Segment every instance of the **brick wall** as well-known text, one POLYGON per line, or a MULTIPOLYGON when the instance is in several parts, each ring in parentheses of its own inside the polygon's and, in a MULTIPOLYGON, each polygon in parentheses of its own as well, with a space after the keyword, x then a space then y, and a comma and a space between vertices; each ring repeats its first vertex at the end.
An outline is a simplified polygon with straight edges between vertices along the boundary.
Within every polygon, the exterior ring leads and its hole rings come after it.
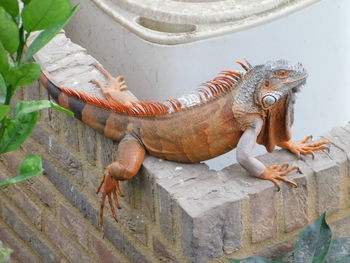
MULTIPOLYGON (((276 192, 272 183, 251 177, 238 165, 233 165, 219 172, 211 171, 203 164, 180 164, 147 157, 139 174, 134 179, 122 183, 122 190, 125 196, 121 201, 122 210, 117 210, 119 223, 111 219, 109 209, 106 214, 104 235, 97 230, 97 218, 100 198, 95 194, 104 167, 115 159, 116 143, 102 136, 80 122, 62 113, 50 110, 42 113, 39 123, 29 140, 17 151, 2 156, 0 162, 0 179, 3 180, 15 174, 22 159, 27 153, 36 153, 42 157, 45 172, 36 178, 0 191, 0 239, 15 250, 11 262, 207 262, 224 262, 226 256, 239 258, 252 255, 277 256, 292 249, 294 238, 301 228, 313 220, 324 211, 328 211, 328 218, 336 236, 350 236, 350 175, 349 171, 350 149, 350 125, 335 128, 323 136, 331 141, 330 152, 317 152, 315 160, 307 157, 299 160, 284 150, 259 157, 266 164, 286 162, 300 166, 302 173, 288 176, 299 184, 298 189, 284 184, 280 192, 276 192)), ((28 99, 48 98, 45 90, 33 85, 24 89, 17 99, 28 99)), ((72 62, 69 58, 76 55, 72 48, 66 60, 76 68, 81 64, 72 62)), ((51 73, 66 76, 63 70, 52 69, 51 73)), ((57 64, 51 55, 52 65, 57 64)))

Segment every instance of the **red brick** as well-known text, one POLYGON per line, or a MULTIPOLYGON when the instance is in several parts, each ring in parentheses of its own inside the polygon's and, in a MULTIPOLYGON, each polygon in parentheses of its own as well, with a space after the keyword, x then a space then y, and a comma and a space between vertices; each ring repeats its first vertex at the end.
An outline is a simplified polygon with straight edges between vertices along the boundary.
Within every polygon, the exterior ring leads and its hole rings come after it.
POLYGON ((25 246, 21 240, 14 234, 8 229, 7 230, 4 224, 0 223, 0 240, 2 241, 9 247, 14 251, 11 255, 11 260, 15 260, 18 262, 39 262, 39 260, 31 250, 29 247, 25 246))
MULTIPOLYGON (((65 256, 72 262, 95 262, 88 254, 88 252, 77 245, 77 243, 67 235, 65 234, 63 230, 60 226, 59 222, 55 221, 52 217, 47 217, 46 219, 45 232, 48 237, 57 245, 65 256)), ((71 230, 72 233, 75 230, 71 230)))
POLYGON ((93 253, 97 256, 99 262, 104 263, 119 263, 123 262, 116 256, 114 255, 105 242, 105 240, 94 235, 91 235, 92 249, 93 253))
POLYGON ((60 209, 61 223, 66 227, 68 231, 71 231, 72 237, 73 235, 75 239, 77 239, 80 244, 87 248, 88 246, 88 225, 84 222, 83 218, 81 218, 73 213, 70 209, 70 208, 65 206, 64 204, 60 204, 60 209))

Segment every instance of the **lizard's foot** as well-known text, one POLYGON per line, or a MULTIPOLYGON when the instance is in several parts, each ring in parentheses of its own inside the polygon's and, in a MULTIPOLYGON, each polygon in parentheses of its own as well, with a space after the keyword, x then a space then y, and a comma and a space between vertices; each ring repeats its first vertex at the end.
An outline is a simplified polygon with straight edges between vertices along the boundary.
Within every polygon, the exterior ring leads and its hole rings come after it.
POLYGON ((134 99, 128 94, 121 91, 127 90, 127 86, 123 76, 119 76, 115 78, 106 70, 100 65, 96 64, 93 64, 99 71, 107 77, 108 81, 108 85, 106 86, 99 81, 95 80, 91 80, 90 82, 100 87, 104 95, 107 99, 107 100, 119 102, 126 104, 131 104, 131 103, 134 99))
POLYGON ((103 74, 108 79, 109 83, 107 87, 104 86, 101 82, 94 80, 90 81, 93 83, 99 86, 102 90, 103 91, 107 89, 108 90, 120 91, 127 90, 127 86, 125 80, 123 76, 114 77, 105 69, 100 65, 98 64, 93 64, 93 66, 103 74))
POLYGON ((317 142, 310 142, 308 141, 312 140, 312 136, 307 136, 304 140, 300 141, 292 141, 292 140, 284 142, 280 145, 283 148, 287 149, 298 156, 298 158, 301 154, 304 155, 311 155, 314 160, 314 151, 324 150, 325 149, 330 149, 325 145, 329 143, 329 141, 327 140, 321 140, 317 142))
POLYGON ((103 178, 96 192, 97 195, 100 191, 102 187, 103 188, 102 192, 102 196, 100 208, 99 219, 99 230, 103 232, 104 226, 103 215, 106 198, 107 196, 110 207, 111 207, 112 216, 117 222, 116 210, 115 212, 115 207, 120 208, 119 202, 118 199, 117 194, 122 197, 123 196, 121 190, 120 191, 119 181, 112 178, 111 174, 110 173, 109 168, 108 166, 105 170, 103 178), (113 196, 114 202, 113 204, 112 196, 113 196))
POLYGON ((291 184, 296 187, 298 187, 296 183, 283 177, 284 176, 294 170, 298 170, 300 168, 296 166, 289 168, 287 163, 283 163, 282 165, 273 165, 266 167, 264 172, 259 176, 259 178, 272 181, 275 185, 277 188, 279 192, 280 188, 280 183, 276 180, 278 180, 291 184))

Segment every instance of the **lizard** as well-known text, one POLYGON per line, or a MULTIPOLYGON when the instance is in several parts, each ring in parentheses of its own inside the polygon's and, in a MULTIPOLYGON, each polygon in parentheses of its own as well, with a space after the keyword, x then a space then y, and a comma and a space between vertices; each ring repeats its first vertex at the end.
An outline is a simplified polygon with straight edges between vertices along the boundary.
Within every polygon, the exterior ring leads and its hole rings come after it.
POLYGON ((313 142, 311 135, 300 141, 292 141, 291 128, 293 121, 293 110, 296 94, 305 85, 308 73, 301 63, 293 64, 286 60, 280 59, 253 66, 247 61, 237 61, 245 70, 240 72, 226 70, 210 81, 204 83, 202 88, 177 99, 170 99, 162 103, 156 102, 135 101, 123 91, 128 88, 122 76, 114 77, 98 63, 93 65, 109 80, 107 86, 96 80, 90 81, 101 88, 105 98, 100 98, 56 85, 50 78, 49 73, 43 71, 40 81, 52 98, 61 106, 72 111, 75 117, 110 139, 119 142, 117 149, 117 160, 104 169, 103 177, 96 193, 102 192, 99 215, 99 228, 103 231, 103 218, 105 203, 107 197, 113 218, 117 220, 115 206, 120 208, 118 196, 122 196, 119 182, 133 178, 139 171, 146 154, 172 161, 194 163, 210 159, 236 148, 237 162, 252 175, 258 178, 272 181, 279 191, 281 181, 297 187, 295 182, 284 177, 294 170, 298 170, 298 166, 288 167, 287 163, 266 166, 251 154, 257 143, 265 146, 268 152, 272 152, 276 146, 286 149, 297 155, 313 155, 314 151, 327 149, 328 140, 313 142))

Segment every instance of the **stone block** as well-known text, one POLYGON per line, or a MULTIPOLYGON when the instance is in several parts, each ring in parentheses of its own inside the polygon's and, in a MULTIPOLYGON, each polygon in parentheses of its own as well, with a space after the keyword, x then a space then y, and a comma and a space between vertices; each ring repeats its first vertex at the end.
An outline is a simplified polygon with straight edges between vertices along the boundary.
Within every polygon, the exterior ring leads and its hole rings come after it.
POLYGON ((117 256, 111 252, 115 249, 108 247, 105 240, 92 233, 91 238, 91 245, 92 253, 96 255, 98 262, 103 263, 121 263, 125 261, 118 256, 117 256))
POLYGON ((60 227, 60 224, 52 217, 46 217, 45 228, 45 234, 53 241, 54 241, 56 246, 58 246, 65 256, 72 262, 95 262, 89 255, 88 251, 85 250, 78 246, 76 242, 68 237, 68 235, 64 233, 60 227))
POLYGON ((294 246, 294 238, 293 238, 280 242, 276 243, 263 249, 259 250, 259 251, 254 253, 254 256, 259 256, 274 259, 281 257, 289 252, 293 250, 294 246))
POLYGON ((313 170, 315 174, 316 185, 317 189, 317 208, 318 214, 322 214, 324 212, 331 214, 339 210, 340 202, 340 181, 341 179, 339 166, 329 157, 327 153, 323 152, 316 152, 314 161, 307 159, 306 162, 313 170))
POLYGON ((152 240, 153 242, 153 251, 158 261, 158 262, 167 263, 178 263, 181 262, 177 259, 175 257, 169 250, 169 245, 166 245, 161 242, 156 236, 153 236, 152 240))
POLYGON ((277 234, 277 222, 276 199, 276 191, 274 188, 270 187, 258 193, 253 194, 250 199, 251 219, 251 227, 252 231, 251 235, 252 242, 255 243, 260 242, 273 237, 277 234))
POLYGON ((74 209, 69 207, 62 203, 60 205, 60 221, 65 228, 66 228, 69 232, 70 230, 72 235, 83 247, 87 248, 88 246, 88 241, 89 231, 88 224, 79 216, 72 211, 70 211, 74 209))
POLYGON ((346 216, 331 223, 330 222, 330 227, 333 232, 333 236, 332 238, 334 239, 342 237, 349 237, 350 235, 350 216, 346 216))
POLYGON ((298 184, 298 187, 296 188, 289 185, 283 184, 281 188, 282 196, 283 215, 284 225, 284 232, 291 232, 306 225, 308 222, 308 213, 309 209, 308 196, 309 187, 308 189, 308 179, 313 175, 313 171, 311 169, 307 169, 306 165, 301 162, 297 164, 303 174, 299 175, 293 176, 293 180, 298 184))
POLYGON ((2 211, 2 215, 5 222, 16 232, 19 237, 30 245, 32 249, 36 252, 43 262, 58 262, 59 256, 56 252, 47 242, 42 235, 32 229, 29 224, 22 220, 22 219, 14 209, 7 205, 3 203, 2 211))

